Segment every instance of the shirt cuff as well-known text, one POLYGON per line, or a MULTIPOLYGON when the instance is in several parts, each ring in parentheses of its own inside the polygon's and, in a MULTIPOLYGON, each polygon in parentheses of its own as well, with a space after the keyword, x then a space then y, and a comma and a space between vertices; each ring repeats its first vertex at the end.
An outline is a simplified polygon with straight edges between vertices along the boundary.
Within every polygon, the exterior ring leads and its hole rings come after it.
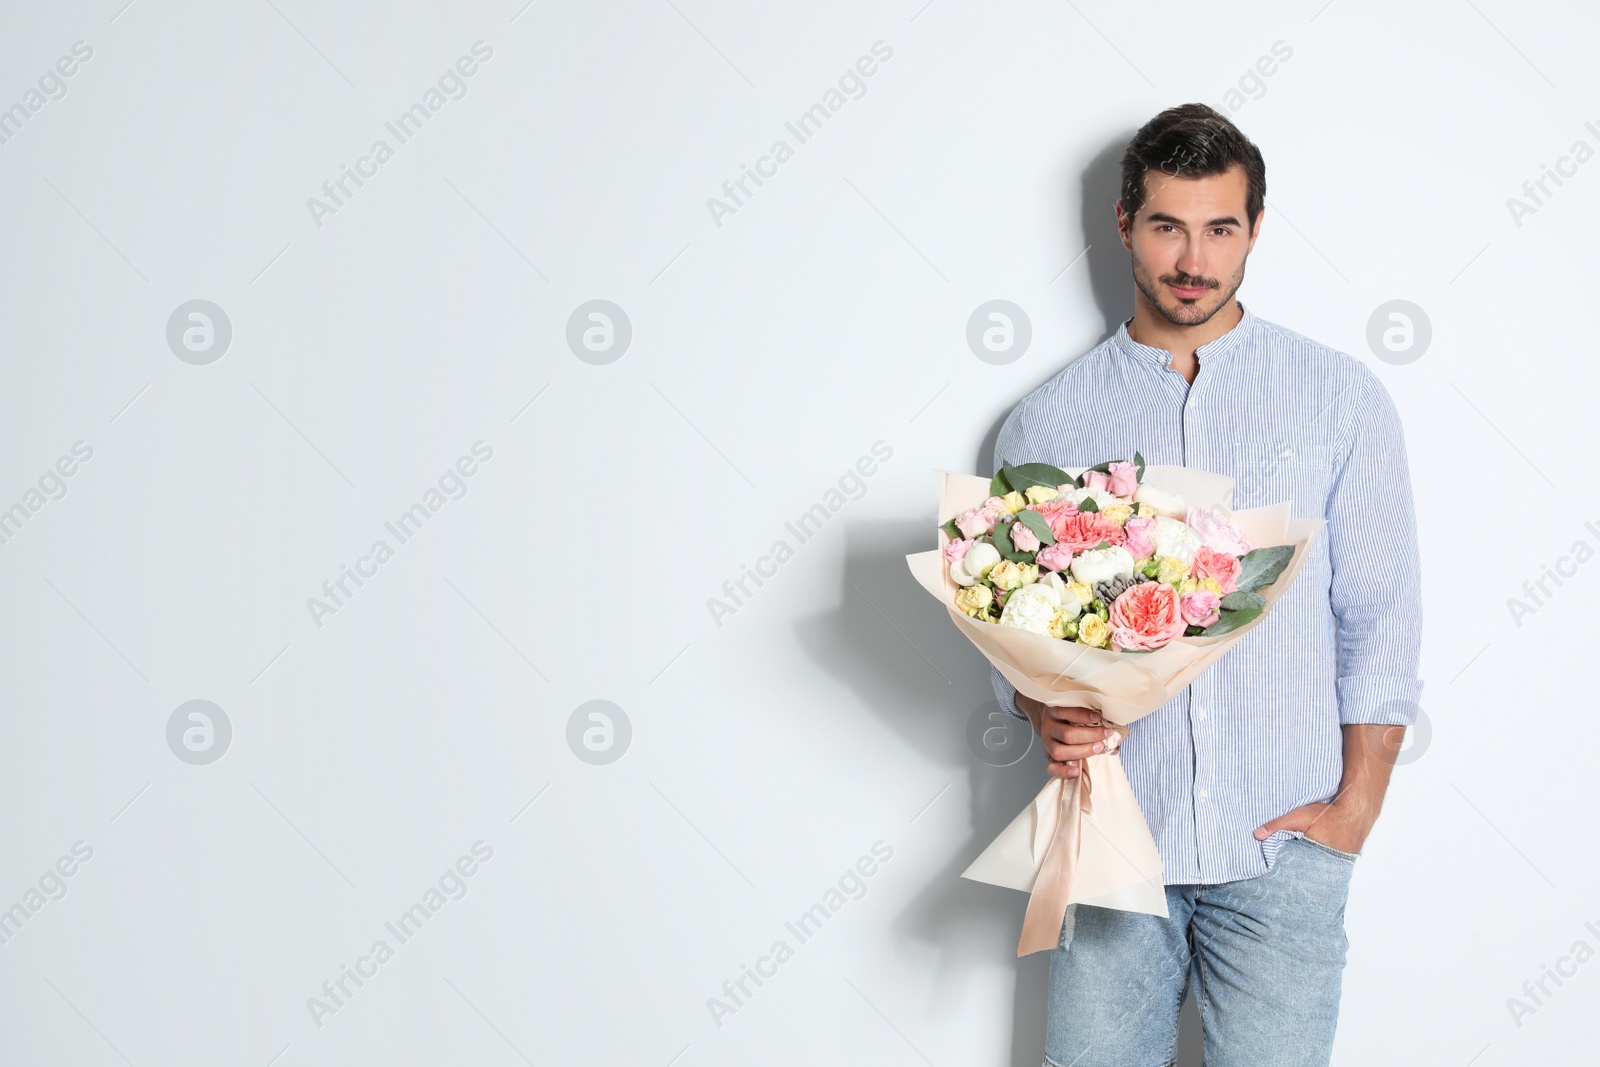
POLYGON ((1373 675, 1339 677, 1337 684, 1340 725, 1371 724, 1412 726, 1420 710, 1418 700, 1423 683, 1415 678, 1373 675))
POLYGON ((999 670, 991 665, 992 686, 997 700, 1002 710, 1012 717, 1026 722, 1030 721, 1025 714, 1020 712, 1017 708, 1015 702, 1016 689, 1004 676, 999 670))

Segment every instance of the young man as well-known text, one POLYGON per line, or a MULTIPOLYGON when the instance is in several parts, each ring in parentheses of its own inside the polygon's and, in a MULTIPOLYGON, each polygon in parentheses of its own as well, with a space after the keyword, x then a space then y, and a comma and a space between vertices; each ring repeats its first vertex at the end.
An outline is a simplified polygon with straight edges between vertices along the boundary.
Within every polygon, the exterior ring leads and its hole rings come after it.
MULTIPOLYGON (((1132 725, 1120 756, 1163 860, 1169 918, 1082 905, 1070 908, 1051 963, 1047 1063, 1065 1067, 1125 1067, 1173 1062, 1180 1006, 1190 980, 1196 981, 1207 1067, 1296 1067, 1330 1062, 1347 944, 1342 921, 1353 866, 1380 810, 1396 752, 1419 698, 1420 582, 1411 493, 1399 416, 1378 378, 1359 361, 1260 318, 1235 298, 1262 219, 1266 180, 1261 153, 1227 118, 1202 104, 1164 110, 1136 133, 1123 156, 1118 226, 1133 263, 1134 313, 1111 337, 1025 397, 1001 427, 994 460, 1081 467, 1142 453, 1148 463, 1200 467, 1235 477, 1235 509, 1292 500, 1294 516, 1327 519, 1296 583, 1257 630, 1170 703, 1132 725)), ((1091 709, 1048 707, 1019 694, 995 671, 994 688, 1007 713, 1028 718, 1044 740, 1049 774, 1071 778, 1108 733, 1091 709)))

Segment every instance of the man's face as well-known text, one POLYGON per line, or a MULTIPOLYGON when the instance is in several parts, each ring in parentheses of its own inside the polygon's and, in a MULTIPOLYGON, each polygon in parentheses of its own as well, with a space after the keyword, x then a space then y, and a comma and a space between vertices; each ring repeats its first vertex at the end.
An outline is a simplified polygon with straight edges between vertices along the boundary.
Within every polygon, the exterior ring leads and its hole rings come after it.
POLYGON ((1174 178, 1154 168, 1145 175, 1147 202, 1131 220, 1119 200, 1116 211, 1124 244, 1131 252, 1135 283, 1148 302, 1171 323, 1182 326, 1202 325, 1229 303, 1243 281, 1246 260, 1259 231, 1259 215, 1254 232, 1247 229, 1246 201, 1248 182, 1242 167, 1235 166, 1219 176, 1174 178))

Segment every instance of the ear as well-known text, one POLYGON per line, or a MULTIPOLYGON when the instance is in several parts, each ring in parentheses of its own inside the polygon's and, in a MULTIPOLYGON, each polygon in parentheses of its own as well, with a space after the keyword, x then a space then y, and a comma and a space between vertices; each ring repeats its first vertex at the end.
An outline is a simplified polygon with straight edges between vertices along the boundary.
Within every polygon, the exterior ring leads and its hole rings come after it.
POLYGON ((1131 229, 1133 217, 1126 213, 1123 201, 1119 197, 1114 206, 1119 235, 1126 250, 1131 251, 1131 229))

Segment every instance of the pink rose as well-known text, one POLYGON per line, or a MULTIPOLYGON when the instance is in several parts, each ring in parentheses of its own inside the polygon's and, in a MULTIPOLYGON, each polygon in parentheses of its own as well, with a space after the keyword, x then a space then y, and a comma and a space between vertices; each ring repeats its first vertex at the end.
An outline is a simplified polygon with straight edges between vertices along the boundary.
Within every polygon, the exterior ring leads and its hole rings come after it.
POLYGON ((1035 561, 1040 568, 1047 571, 1067 571, 1073 556, 1071 548, 1066 545, 1058 543, 1042 548, 1038 553, 1035 561))
POLYGON ((1181 612, 1178 595, 1172 586, 1162 582, 1140 582, 1127 589, 1109 606, 1108 618, 1112 631, 1111 641, 1115 648, 1126 651, 1144 651, 1160 648, 1182 634, 1187 625, 1181 612))
POLYGON ((1137 466, 1129 461, 1117 461, 1109 464, 1108 472, 1090 471, 1084 475, 1084 488, 1099 492, 1107 492, 1120 497, 1131 497, 1138 489, 1137 466))
POLYGON ((1198 579, 1209 577, 1217 581, 1224 593, 1235 592, 1242 567, 1240 560, 1234 556, 1203 545, 1196 552, 1191 565, 1191 576, 1198 579))
POLYGON ((1036 551, 1040 546, 1039 538, 1029 527, 1020 522, 1016 522, 1011 525, 1010 533, 1013 544, 1017 551, 1022 552, 1036 551))
POLYGON ((971 539, 990 533, 994 528, 996 517, 983 508, 970 508, 958 515, 954 521, 956 526, 965 537, 971 539))
POLYGON ((1061 517, 1051 523, 1052 532, 1058 542, 1066 545, 1074 552, 1082 552, 1094 548, 1104 540, 1115 546, 1124 544, 1126 537, 1124 528, 1098 512, 1078 512, 1069 516, 1061 517))
POLYGON ((1182 595, 1180 599, 1180 611, 1186 623, 1194 626, 1207 627, 1218 621, 1220 616, 1219 597, 1210 591, 1201 590, 1182 595))
POLYGON ((970 548, 975 542, 971 539, 953 539, 944 546, 943 555, 945 562, 949 563, 964 558, 970 548))
POLYGON ((1146 559, 1155 554, 1156 549, 1152 532, 1156 524, 1155 517, 1131 517, 1124 525, 1126 540, 1124 546, 1130 553, 1136 562, 1146 559))
POLYGON ((1137 466, 1130 461, 1116 461, 1109 464, 1109 492, 1121 497, 1131 497, 1138 489, 1137 466))
POLYGON ((1230 519, 1225 512, 1196 505, 1189 509, 1185 522, 1195 530, 1204 545, 1220 552, 1235 556, 1240 556, 1252 550, 1255 546, 1230 519))

